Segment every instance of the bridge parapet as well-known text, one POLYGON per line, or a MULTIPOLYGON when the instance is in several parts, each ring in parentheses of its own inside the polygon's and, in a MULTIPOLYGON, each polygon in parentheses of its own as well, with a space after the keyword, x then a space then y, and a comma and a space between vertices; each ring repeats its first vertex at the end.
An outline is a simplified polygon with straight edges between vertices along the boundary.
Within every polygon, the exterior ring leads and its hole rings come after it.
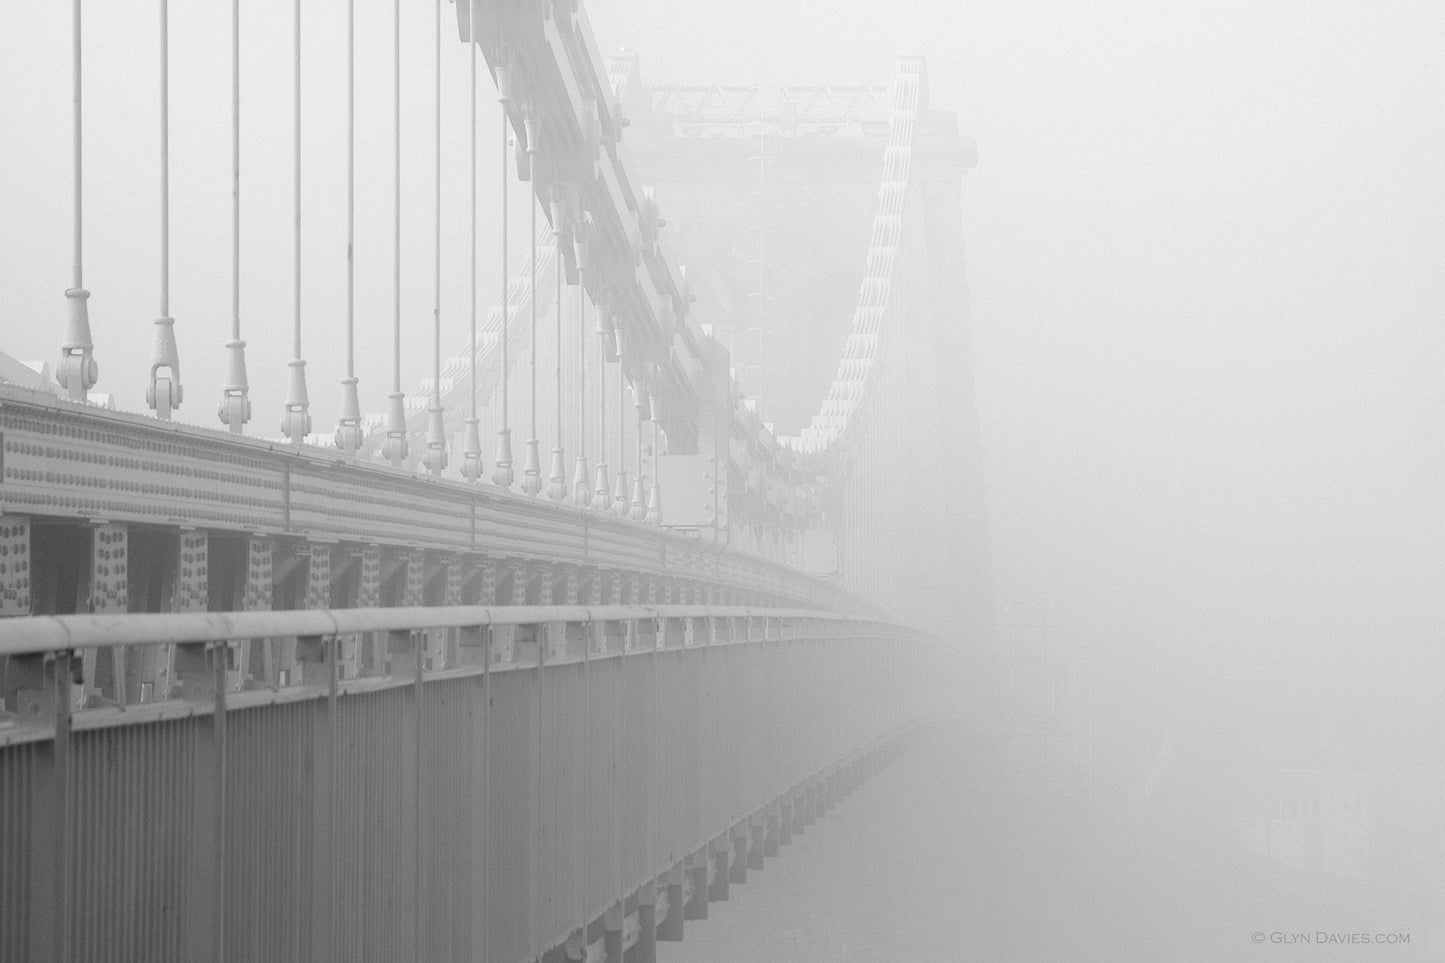
MULTIPOLYGON (((0 388, 0 616, 119 612, 252 611, 459 604, 642 603, 677 601, 807 605, 851 614, 869 611, 851 595, 787 567, 624 517, 541 501, 499 489, 422 476, 315 448, 266 442, 67 402, 19 387, 0 388)), ((154 646, 85 656, 76 708, 100 704, 134 705, 164 699, 174 677, 169 654, 154 646)), ((252 685, 292 687, 300 677, 293 644, 269 641, 239 646, 226 683, 234 693, 252 685)), ((347 646, 343 661, 350 675, 375 674, 386 653, 358 643, 347 646)))
POLYGON ((464 606, 379 609, 45 617, 0 622, 0 653, 20 712, 0 726, 0 778, 7 820, 0 851, 0 959, 101 960, 122 952, 143 959, 533 959, 567 948, 616 960, 635 945, 647 960, 654 940, 682 938, 684 919, 695 918, 879 763, 888 746, 944 705, 953 649, 909 629, 811 610, 692 606, 464 606), (178 684, 164 702, 76 714, 69 693, 83 655, 143 643, 173 646, 178 684), (235 646, 259 637, 293 639, 300 684, 232 693, 225 682, 235 646), (348 678, 343 669, 344 639, 360 635, 386 654, 385 673, 348 678), (444 641, 445 660, 430 662, 426 640, 437 632, 444 641))

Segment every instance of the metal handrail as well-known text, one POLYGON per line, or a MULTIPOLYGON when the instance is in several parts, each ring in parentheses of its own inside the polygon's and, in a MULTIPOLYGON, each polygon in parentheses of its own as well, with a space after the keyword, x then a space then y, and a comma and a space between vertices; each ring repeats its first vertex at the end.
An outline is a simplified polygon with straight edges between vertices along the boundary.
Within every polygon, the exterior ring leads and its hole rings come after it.
POLYGON ((0 656, 28 655, 69 650, 110 648, 129 645, 206 643, 250 638, 321 637, 376 631, 417 631, 448 628, 559 623, 587 623, 655 619, 716 618, 758 618, 818 621, 907 638, 944 648, 944 641, 902 626, 807 609, 730 606, 667 605, 525 606, 454 606, 193 613, 151 613, 37 616, 0 621, 0 656))

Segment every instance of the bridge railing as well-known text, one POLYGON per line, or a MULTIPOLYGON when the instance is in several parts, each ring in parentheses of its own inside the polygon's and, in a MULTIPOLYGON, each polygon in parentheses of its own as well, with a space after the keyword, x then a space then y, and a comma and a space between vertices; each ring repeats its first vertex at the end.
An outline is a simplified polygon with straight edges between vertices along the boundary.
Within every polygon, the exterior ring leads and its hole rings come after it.
POLYGON ((654 939, 681 939, 683 919, 694 918, 875 763, 882 746, 937 709, 953 654, 940 642, 899 627, 806 610, 685 606, 504 606, 145 615, 33 617, 0 623, 0 653, 7 703, 18 710, 0 726, 0 959, 523 960, 552 951, 568 956, 650 958, 654 939), (85 652, 135 644, 174 645, 179 699, 75 712, 70 692, 85 652), (299 686, 230 691, 225 678, 238 642, 259 638, 294 639, 302 679, 299 686), (343 679, 338 655, 349 638, 377 648, 384 672, 343 679), (449 656, 430 667, 437 645, 449 656))

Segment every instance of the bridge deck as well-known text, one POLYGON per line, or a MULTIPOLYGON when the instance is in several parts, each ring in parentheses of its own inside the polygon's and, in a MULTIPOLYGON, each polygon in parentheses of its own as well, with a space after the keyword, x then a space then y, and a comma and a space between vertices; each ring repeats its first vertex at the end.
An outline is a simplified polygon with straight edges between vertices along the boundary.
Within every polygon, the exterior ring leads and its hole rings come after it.
POLYGON ((845 604, 846 594, 785 566, 711 546, 697 539, 615 515, 593 512, 488 486, 471 486, 351 458, 331 450, 277 443, 76 404, 14 386, 0 385, 0 513, 302 537, 313 541, 387 545, 599 567, 693 579, 755 593, 755 598, 823 605, 845 604))

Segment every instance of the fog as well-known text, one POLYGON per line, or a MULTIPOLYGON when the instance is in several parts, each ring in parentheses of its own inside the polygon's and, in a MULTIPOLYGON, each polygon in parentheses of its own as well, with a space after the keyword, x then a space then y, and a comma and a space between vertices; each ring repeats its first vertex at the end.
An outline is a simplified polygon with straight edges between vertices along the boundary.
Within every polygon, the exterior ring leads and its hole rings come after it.
MULTIPOLYGON (((1445 617, 1445 189, 1439 176, 1445 145, 1445 10, 1435 4, 1177 3, 856 4, 598 2, 590 9, 600 38, 634 48, 658 81, 853 82, 887 76, 894 53, 927 55, 933 105, 956 110, 981 159, 964 181, 964 221, 996 590, 1001 616, 1046 601, 1052 646, 1064 653, 1095 646, 1097 777, 1106 815, 1136 822, 1147 773, 1169 743, 1183 790, 1166 808, 1188 813, 1196 835, 1236 817, 1245 774, 1316 765, 1410 773, 1403 781, 1424 788, 1440 785, 1445 617)), ((1439 953, 1441 914, 1400 902, 1411 889, 1440 895, 1445 856, 1438 834, 1416 840, 1418 878, 1393 863, 1360 916, 1414 928, 1416 952, 1432 925, 1439 953)), ((1242 921, 1212 920, 1207 902, 1197 911, 1208 940, 1113 942, 1112 959, 1203 959, 1252 953, 1242 921)), ((1321 903, 1318 913, 1258 911, 1251 928, 1361 926, 1321 903)), ((1439 796, 1376 821, 1439 826, 1439 796)), ((1253 889, 1202 857, 1196 871, 1217 889, 1253 889)), ((1018 944, 993 946, 993 958, 1030 958, 1018 944)), ((1120 927, 1100 918, 1095 936, 1120 927)))
POLYGON ((826 16, 802 4, 595 3, 588 9, 601 39, 638 50, 651 77, 673 81, 846 82, 888 77, 895 52, 927 54, 933 104, 959 111, 962 130, 978 140, 981 161, 965 180, 964 218, 999 602, 1045 599, 1067 631, 1100 641, 1145 704, 1205 700, 1213 712, 1288 703, 1315 710, 1363 695, 1426 700, 1441 665, 1442 483, 1445 479, 1445 282, 1438 268, 1445 250, 1445 189, 1437 173, 1445 137, 1445 75, 1438 55, 1445 17, 1436 5, 1052 3, 966 4, 829 5, 826 16))
MULTIPOLYGON (((586 6, 603 51, 636 50, 651 82, 887 83, 899 53, 927 56, 932 105, 957 112, 980 157, 964 181, 963 212, 996 601, 1005 625, 1046 610, 1051 654, 1067 681, 1059 735, 1075 764, 1092 734, 1087 784, 1030 820, 1015 820, 1007 797, 979 803, 983 784, 1009 785, 1009 750, 974 734, 940 737, 912 773, 958 806, 929 812, 935 833, 992 819, 1019 848, 979 867, 1021 866, 1018 886, 984 891, 969 881, 971 845, 939 843, 948 861, 909 869, 959 900, 994 901, 1024 928, 1080 933, 1078 959, 1210 959, 1279 956, 1279 948, 1248 946, 1251 931, 1388 930, 1415 934, 1410 952, 1445 955, 1445 767, 1445 160, 1445 7, 1435 2, 1186 4, 1173 2, 805 3, 800 0, 592 0, 586 6), (1393 802, 1368 819, 1369 856, 1348 872, 1283 866, 1279 851, 1251 855, 1246 824, 1289 770, 1356 776, 1393 802), (1245 907, 1235 919, 1201 896, 1187 936, 1108 939, 1151 903, 1129 897, 1061 917, 1029 917, 1029 906, 1086 907, 1091 878, 1170 886, 1188 875, 1211 893, 1235 891, 1245 907), (1043 896, 1025 870, 1078 885, 1043 896), (1284 881, 1258 888, 1276 863, 1284 881)), ((133 135, 127 117, 153 117, 153 13, 89 6, 87 278, 101 384, 125 408, 140 409, 155 300, 154 140, 133 135)), ((68 283, 68 86, 66 5, 5 4, 0 24, 0 351, 54 362, 68 283)), ((174 306, 187 399, 179 417, 213 427, 230 297, 226 10, 173 4, 174 58, 174 306)), ((309 26, 306 283, 311 393, 318 430, 330 432, 339 400, 344 182, 341 174, 343 10, 335 4, 309 26)), ((259 434, 279 418, 290 332, 289 120, 262 119, 246 116, 245 319, 259 434)), ((389 19, 371 10, 362 24, 357 234, 385 239, 357 252, 359 343, 383 345, 390 313, 389 19)), ((431 198, 419 187, 408 196, 405 314, 431 318, 431 198)), ((289 98, 289 46, 282 36, 246 61, 247 105, 289 98)), ((467 251, 447 245, 443 313, 456 346, 465 333, 467 251)), ((419 74, 406 120, 406 164, 429 171, 431 95, 419 74)), ((990 932, 980 959, 1067 959, 1060 944, 1005 940, 990 932)), ((482 217, 496 204, 492 89, 483 79, 482 217)), ((362 350, 363 410, 380 411, 390 358, 362 350)), ((258 42, 290 4, 248 3, 245 27, 258 42)), ((430 18, 412 18, 404 54, 425 74, 430 18)), ((1397 947, 1356 946, 1311 955, 1338 959, 1408 958, 1397 947)), ((431 350, 419 341, 403 357, 408 391, 428 370, 431 350)), ((446 23, 448 69, 460 77, 466 54, 446 23)), ((443 191, 462 198, 467 178, 459 161, 449 164, 443 191)), ((451 158, 462 158, 467 136, 459 121, 446 134, 451 158)), ((464 237, 466 211, 448 205, 448 237, 464 237)), ((495 258, 482 258, 481 291, 498 288, 495 258)), ((829 958, 890 959, 886 944, 829 958)), ((689 959, 687 942, 661 958, 689 959)))

